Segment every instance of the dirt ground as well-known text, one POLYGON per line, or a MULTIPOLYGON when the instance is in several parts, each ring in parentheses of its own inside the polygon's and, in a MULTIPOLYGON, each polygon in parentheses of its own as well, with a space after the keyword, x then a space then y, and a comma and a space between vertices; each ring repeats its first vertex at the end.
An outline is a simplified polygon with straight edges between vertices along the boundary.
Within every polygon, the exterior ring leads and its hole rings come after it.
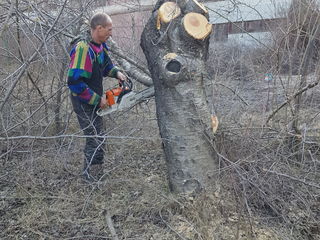
MULTIPOLYGON (((62 140, 56 140, 18 141, 10 143, 11 152, 1 159, 0 178, 0 239, 134 239, 139 240, 150 239, 205 239, 225 240, 236 239, 254 239, 265 240, 277 239, 271 227, 261 226, 258 220, 249 221, 245 219, 232 194, 227 191, 223 191, 221 187, 213 187, 213 191, 196 197, 174 195, 170 193, 166 176, 166 167, 155 117, 154 108, 152 103, 147 106, 130 111, 130 116, 123 115, 115 119, 105 118, 108 138, 107 143, 106 161, 103 165, 92 168, 92 173, 99 181, 88 183, 81 178, 83 139, 68 137, 62 140)), ((77 124, 73 118, 71 124, 77 124)))
POLYGON ((107 135, 106 162, 101 166, 93 166, 91 174, 99 180, 89 183, 80 176, 83 162, 82 148, 85 139, 73 137, 79 133, 74 115, 64 139, 44 140, 17 140, 6 147, 2 146, 2 154, 9 148, 11 152, 1 159, 0 178, 0 239, 86 239, 169 240, 181 239, 194 240, 241 240, 254 239, 259 240, 296 239, 288 235, 287 229, 259 216, 248 216, 245 205, 239 201, 237 195, 232 186, 232 176, 221 174, 220 180, 212 183, 212 189, 196 197, 172 194, 169 190, 166 174, 166 165, 157 125, 153 100, 146 105, 142 105, 126 114, 111 118, 105 116, 107 135))

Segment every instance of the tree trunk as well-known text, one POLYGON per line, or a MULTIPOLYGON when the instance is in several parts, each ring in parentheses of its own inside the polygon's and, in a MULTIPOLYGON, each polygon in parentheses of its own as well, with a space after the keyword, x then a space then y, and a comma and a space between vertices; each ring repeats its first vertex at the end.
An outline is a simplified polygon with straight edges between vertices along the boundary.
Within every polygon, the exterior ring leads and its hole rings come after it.
POLYGON ((163 145, 167 163, 170 188, 175 192, 198 192, 207 187, 217 168, 217 164, 214 158, 212 125, 216 119, 211 116, 206 99, 203 84, 203 76, 206 75, 205 62, 208 53, 210 26, 207 21, 208 16, 204 8, 191 0, 178 0, 176 8, 168 7, 161 7, 165 1, 158 2, 142 34, 141 45, 148 62, 148 66, 151 73, 155 88, 156 109, 160 134, 163 140, 163 145), (160 16, 174 16, 169 22, 164 21, 160 16), (163 9, 175 11, 158 14, 163 9))

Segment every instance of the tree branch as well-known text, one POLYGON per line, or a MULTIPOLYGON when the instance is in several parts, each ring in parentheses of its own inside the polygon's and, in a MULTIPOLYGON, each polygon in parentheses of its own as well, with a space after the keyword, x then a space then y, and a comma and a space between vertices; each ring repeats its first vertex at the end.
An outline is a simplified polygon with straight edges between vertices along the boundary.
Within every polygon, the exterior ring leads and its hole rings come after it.
POLYGON ((12 0, 10 6, 7 16, 3 24, 3 26, 1 30, 0 31, 0 38, 1 38, 4 31, 7 28, 8 24, 8 23, 13 12, 14 8, 14 4, 13 0, 12 0))
POLYGON ((2 112, 4 107, 4 106, 9 98, 16 85, 23 75, 25 71, 38 54, 41 49, 45 46, 45 42, 48 38, 55 25, 56 25, 63 11, 68 0, 65 0, 54 22, 50 28, 47 32, 43 41, 39 47, 26 62, 24 62, 18 75, 10 88, 7 93, 0 107, 0 112, 2 112))
POLYGON ((107 225, 111 233, 111 236, 113 240, 119 240, 119 239, 116 232, 115 228, 114 228, 112 220, 110 214, 108 210, 105 210, 105 216, 107 225))
POLYGON ((320 78, 317 78, 319 79, 315 82, 308 84, 308 85, 297 92, 285 101, 276 109, 270 114, 266 122, 266 125, 272 119, 277 112, 278 112, 285 106, 289 103, 296 98, 296 96, 300 95, 301 94, 309 89, 310 89, 318 85, 319 83, 320 78))
POLYGON ((152 78, 150 76, 150 72, 145 68, 140 65, 138 65, 135 61, 124 55, 122 51, 117 45, 114 41, 110 40, 109 41, 111 48, 110 52, 118 57, 118 61, 121 66, 128 74, 128 75, 132 77, 139 82, 146 86, 152 86, 153 84, 152 78))
POLYGON ((277 171, 266 170, 268 169, 263 169, 264 172, 269 173, 270 173, 280 176, 291 179, 291 180, 307 185, 315 188, 320 189, 320 185, 315 184, 311 182, 307 182, 304 180, 299 179, 295 177, 285 174, 276 172, 277 171))

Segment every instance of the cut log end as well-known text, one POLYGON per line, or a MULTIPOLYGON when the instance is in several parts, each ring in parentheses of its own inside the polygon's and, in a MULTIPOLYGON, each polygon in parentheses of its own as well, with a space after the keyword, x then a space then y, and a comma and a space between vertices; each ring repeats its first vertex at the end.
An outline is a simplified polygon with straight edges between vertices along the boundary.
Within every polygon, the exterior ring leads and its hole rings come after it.
POLYGON ((212 126, 213 134, 215 134, 217 130, 219 123, 217 116, 213 115, 211 116, 212 126))
POLYGON ((192 12, 185 15, 183 19, 183 25, 185 30, 188 34, 189 35, 195 39, 200 40, 204 40, 212 31, 212 26, 208 21, 206 17, 201 14, 192 12))
POLYGON ((181 10, 179 6, 174 2, 166 2, 162 4, 158 11, 158 15, 161 22, 165 23, 169 23, 171 20, 176 18, 181 14, 181 10))
POLYGON ((170 53, 166 54, 163 58, 163 59, 168 60, 174 59, 178 56, 177 55, 176 53, 170 53))

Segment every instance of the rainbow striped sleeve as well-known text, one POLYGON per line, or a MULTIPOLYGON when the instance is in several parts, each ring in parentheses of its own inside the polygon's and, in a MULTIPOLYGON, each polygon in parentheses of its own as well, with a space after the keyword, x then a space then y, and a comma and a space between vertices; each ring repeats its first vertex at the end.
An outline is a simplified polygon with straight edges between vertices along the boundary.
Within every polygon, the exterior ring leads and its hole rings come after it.
POLYGON ((71 57, 68 73, 68 86, 72 94, 79 97, 80 101, 87 103, 91 105, 97 105, 100 101, 101 97, 91 89, 88 86, 83 80, 85 78, 89 79, 92 74, 92 64, 94 57, 89 49, 89 45, 84 41, 80 41, 76 46, 76 47, 71 50, 70 55, 70 59, 71 57))
POLYGON ((89 46, 86 42, 82 41, 81 40, 71 52, 71 59, 69 67, 68 76, 69 76, 73 77, 76 81, 80 77, 90 78, 92 74, 92 60, 90 56, 89 47, 89 46))

